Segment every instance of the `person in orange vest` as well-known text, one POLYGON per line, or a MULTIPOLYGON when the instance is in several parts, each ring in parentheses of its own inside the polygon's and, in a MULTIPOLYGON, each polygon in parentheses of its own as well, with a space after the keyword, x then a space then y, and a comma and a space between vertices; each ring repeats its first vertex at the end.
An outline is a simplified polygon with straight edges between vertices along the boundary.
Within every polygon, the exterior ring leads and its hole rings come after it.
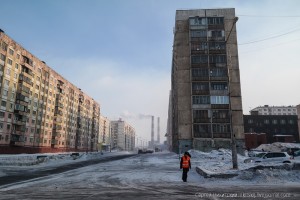
POLYGON ((181 158, 180 165, 180 169, 183 169, 182 178, 183 181, 186 182, 187 182, 187 174, 189 170, 190 168, 191 170, 190 154, 187 152, 185 152, 183 156, 181 158))

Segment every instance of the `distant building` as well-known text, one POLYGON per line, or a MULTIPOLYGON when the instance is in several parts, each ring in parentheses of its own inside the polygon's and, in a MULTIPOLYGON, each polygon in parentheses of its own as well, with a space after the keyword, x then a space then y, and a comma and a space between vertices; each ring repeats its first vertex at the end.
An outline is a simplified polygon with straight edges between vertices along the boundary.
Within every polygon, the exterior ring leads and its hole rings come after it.
POLYGON ((172 66, 171 91, 169 105, 168 129, 167 133, 168 141, 172 146, 172 151, 179 152, 183 152, 192 148, 207 151, 218 148, 232 148, 232 138, 234 138, 237 144, 237 150, 241 152, 244 147, 244 134, 242 104, 239 66, 238 57, 236 23, 237 19, 234 8, 227 9, 207 9, 185 10, 177 10, 175 20, 172 66))
POLYGON ((244 115, 244 132, 247 133, 266 133, 267 143, 271 143, 279 141, 282 142, 288 141, 289 142, 299 142, 298 118, 298 116, 297 115, 244 115), (291 138, 292 135, 292 140, 291 138))
POLYGON ((111 136, 111 124, 109 119, 108 118, 101 115, 100 118, 99 139, 98 137, 99 144, 99 148, 101 148, 101 150, 105 150, 106 151, 110 150, 111 146, 111 141, 112 143, 111 136))
POLYGON ((135 147, 135 129, 130 125, 126 122, 121 119, 117 120, 119 121, 111 121, 111 127, 112 141, 111 146, 112 144, 112 149, 114 149, 126 151, 133 151, 135 147))
POLYGON ((297 115, 297 107, 295 106, 275 106, 263 105, 265 106, 260 106, 255 108, 251 110, 250 111, 251 115, 297 115))
POLYGON ((86 94, 51 68, 43 61, 40 60, 13 40, 0 29, 0 99, 1 103, 0 110, 0 153, 26 153, 49 152, 72 151, 93 151, 97 150, 97 142, 99 131, 100 104, 86 94))

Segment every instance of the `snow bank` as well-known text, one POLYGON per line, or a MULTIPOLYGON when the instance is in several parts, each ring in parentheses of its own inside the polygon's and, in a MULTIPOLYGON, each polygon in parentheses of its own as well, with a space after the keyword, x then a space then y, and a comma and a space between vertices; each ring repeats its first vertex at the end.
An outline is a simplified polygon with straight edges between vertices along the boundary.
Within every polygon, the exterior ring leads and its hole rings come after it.
POLYGON ((287 151, 292 148, 296 148, 300 149, 300 144, 298 143, 288 143, 274 142, 276 143, 268 144, 262 144, 254 150, 256 150, 263 151, 261 150, 272 152, 280 152, 287 151))

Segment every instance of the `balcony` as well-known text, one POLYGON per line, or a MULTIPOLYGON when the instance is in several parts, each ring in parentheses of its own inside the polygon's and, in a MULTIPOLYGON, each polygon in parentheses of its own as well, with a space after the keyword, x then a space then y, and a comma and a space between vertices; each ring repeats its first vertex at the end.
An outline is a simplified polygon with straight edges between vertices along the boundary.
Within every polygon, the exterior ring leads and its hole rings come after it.
POLYGON ((209 95, 209 90, 192 90, 192 94, 195 95, 209 95))
POLYGON ((229 94, 228 90, 211 90, 210 93, 210 95, 215 96, 227 96, 229 94))
POLYGON ((191 37, 190 40, 192 42, 202 42, 200 41, 204 42, 202 41, 207 41, 207 37, 191 37))
POLYGON ((229 104, 211 104, 211 108, 214 109, 229 109, 229 104))
POLYGON ((211 121, 211 119, 209 118, 194 118, 193 121, 193 123, 210 123, 211 121))
POLYGON ((226 76, 211 76, 210 79, 212 81, 226 81, 227 82, 228 81, 228 77, 226 76))
POLYGON ((22 126, 26 125, 26 120, 15 120, 14 119, 13 124, 17 125, 22 126))
POLYGON ((214 123, 230 123, 230 119, 228 118, 213 118, 212 121, 214 123))
POLYGON ((220 36, 216 36, 214 37, 213 35, 212 37, 208 37, 208 40, 211 41, 225 41, 225 37, 220 36))
POLYGON ((227 133, 213 133, 213 137, 216 138, 231 138, 231 133, 229 132, 225 132, 227 133))
POLYGON ((208 26, 208 30, 224 30, 224 24, 209 24, 208 26))
POLYGON ((191 51, 191 55, 195 55, 202 54, 200 55, 207 54, 208 54, 208 50, 200 50, 202 49, 196 50, 192 49, 191 51))

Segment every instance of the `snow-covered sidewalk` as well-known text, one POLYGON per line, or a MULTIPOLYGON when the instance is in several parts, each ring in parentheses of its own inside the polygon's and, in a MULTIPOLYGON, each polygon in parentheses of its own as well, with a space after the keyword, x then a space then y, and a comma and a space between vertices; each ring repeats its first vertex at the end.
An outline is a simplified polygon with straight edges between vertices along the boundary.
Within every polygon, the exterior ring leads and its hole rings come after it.
MULTIPOLYGON (((195 150, 190 150, 192 166, 192 169, 189 173, 189 184, 213 184, 252 185, 279 184, 300 185, 300 175, 299 170, 293 170, 286 168, 281 164, 270 163, 266 164, 262 168, 252 169, 254 167, 262 164, 248 163, 244 163, 244 160, 249 157, 238 155, 238 170, 232 170, 232 160, 231 151, 226 149, 221 149, 208 152, 203 152, 195 150), (199 168, 207 174, 236 174, 236 176, 229 178, 206 178, 197 173, 197 168, 199 168)), ((109 168, 115 168, 121 172, 119 173, 114 172, 113 177, 119 179, 128 184, 132 181, 157 182, 155 180, 180 183, 181 181, 181 171, 179 168, 179 160, 181 155, 168 152, 163 152, 144 155, 138 155, 134 157, 105 164, 103 170, 103 174, 107 173, 109 168), (122 173, 123 166, 132 164, 132 162, 142 166, 140 174, 133 171, 129 177, 130 172, 122 173), (120 165, 120 168, 116 167, 120 165)), ((50 168, 87 160, 98 159, 125 154, 132 154, 132 152, 104 152, 103 156, 100 152, 98 153, 82 153, 74 160, 70 153, 60 154, 33 154, 11 155, 0 155, 0 177, 6 175, 8 171, 28 170, 32 171, 46 168, 50 168), (37 156, 42 156, 38 160, 37 156)), ((93 176, 98 176, 98 173, 93 176)))

